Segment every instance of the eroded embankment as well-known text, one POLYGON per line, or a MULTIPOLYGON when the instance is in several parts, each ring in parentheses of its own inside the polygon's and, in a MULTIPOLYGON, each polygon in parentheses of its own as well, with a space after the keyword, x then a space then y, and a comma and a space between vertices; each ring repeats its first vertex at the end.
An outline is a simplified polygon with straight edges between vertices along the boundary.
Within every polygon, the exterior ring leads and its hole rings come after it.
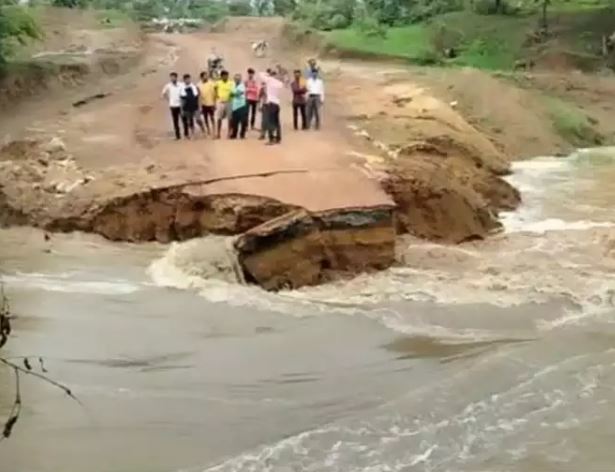
POLYGON ((456 111, 453 106, 435 98, 426 90, 409 82, 404 71, 379 72, 368 65, 332 63, 337 80, 332 85, 344 88, 346 96, 352 97, 344 108, 349 125, 354 134, 368 143, 372 150, 365 158, 368 166, 381 177, 381 185, 397 204, 396 221, 398 233, 409 233, 425 239, 454 243, 483 238, 500 229, 498 214, 501 210, 514 210, 520 203, 520 193, 501 177, 510 172, 510 163, 491 141, 469 124, 456 111), (363 90, 371 90, 373 94, 367 95, 363 90))
POLYGON ((0 149, 0 222, 4 225, 32 225, 51 231, 80 231, 97 233, 113 241, 153 241, 166 242, 189 239, 210 234, 240 235, 234 246, 246 280, 270 289, 291 288, 315 284, 365 271, 386 269, 394 262, 395 233, 393 207, 347 208, 315 213, 273 199, 254 195, 228 194, 207 194, 207 181, 181 183, 163 186, 159 184, 143 189, 135 189, 135 185, 147 186, 149 173, 127 168, 104 172, 87 173, 77 165, 60 140, 55 139, 50 142, 26 141, 14 142, 0 149), (132 188, 120 179, 127 174, 134 183, 132 188))

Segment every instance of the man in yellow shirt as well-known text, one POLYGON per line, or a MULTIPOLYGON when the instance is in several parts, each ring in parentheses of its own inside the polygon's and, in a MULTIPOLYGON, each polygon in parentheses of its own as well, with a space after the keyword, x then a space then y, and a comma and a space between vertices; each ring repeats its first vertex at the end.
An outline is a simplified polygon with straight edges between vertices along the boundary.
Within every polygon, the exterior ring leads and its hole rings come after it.
POLYGON ((213 132, 216 126, 214 117, 215 113, 216 99, 216 85, 214 81, 210 80, 207 72, 202 72, 200 75, 201 79, 201 83, 198 85, 201 110, 208 136, 213 132), (211 127, 209 126, 211 121, 211 127))
POLYGON ((224 70, 220 74, 221 78, 216 83, 216 95, 217 103, 216 107, 217 129, 217 138, 219 139, 221 136, 222 121, 230 119, 230 102, 234 88, 234 83, 230 80, 228 71, 224 70))

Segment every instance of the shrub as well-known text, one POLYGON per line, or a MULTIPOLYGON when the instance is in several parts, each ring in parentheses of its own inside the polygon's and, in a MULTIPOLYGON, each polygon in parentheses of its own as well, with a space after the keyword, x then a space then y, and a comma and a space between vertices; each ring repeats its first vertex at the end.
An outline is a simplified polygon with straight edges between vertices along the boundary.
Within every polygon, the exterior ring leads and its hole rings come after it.
POLYGON ((450 27, 444 23, 433 23, 429 29, 429 41, 433 49, 441 53, 447 49, 454 48, 459 50, 464 39, 463 33, 450 27))
POLYGON ((475 0, 473 7, 474 12, 481 15, 493 15, 497 14, 506 15, 514 15, 518 13, 520 8, 514 7, 506 0, 475 0))
POLYGON ((420 0, 413 4, 411 8, 402 8, 401 22, 406 23, 412 22, 411 23, 424 21, 430 18, 446 13, 462 10, 463 8, 463 2, 460 0, 420 0))
POLYGON ((16 44, 23 44, 30 39, 35 39, 40 37, 40 31, 36 22, 26 9, 18 6, 0 6, 0 64, 5 62, 6 58, 12 51, 16 44))
POLYGON ((560 135, 570 143, 576 146, 599 145, 603 143, 604 137, 593 127, 589 118, 579 109, 573 105, 556 98, 550 98, 546 100, 547 109, 555 129, 560 135))
POLYGON ((442 63, 442 57, 440 51, 430 48, 419 51, 418 54, 411 61, 420 65, 438 65, 442 63))
POLYGON ((356 28, 367 36, 379 37, 383 38, 386 37, 386 27, 378 21, 375 17, 371 16, 363 16, 355 22, 356 28))

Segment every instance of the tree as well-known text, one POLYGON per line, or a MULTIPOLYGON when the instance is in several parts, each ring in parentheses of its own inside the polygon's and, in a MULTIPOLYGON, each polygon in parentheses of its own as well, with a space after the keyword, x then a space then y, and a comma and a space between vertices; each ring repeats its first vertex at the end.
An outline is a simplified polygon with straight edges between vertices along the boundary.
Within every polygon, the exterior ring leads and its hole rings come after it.
POLYGON ((541 16, 540 25, 541 27, 545 32, 548 31, 548 7, 551 3, 551 1, 549 0, 538 0, 541 4, 541 16))
POLYGON ((293 14, 297 8, 297 0, 273 0, 273 14, 281 16, 288 16, 293 14))
POLYGON ((82 8, 86 6, 87 6, 87 0, 52 0, 52 5, 57 7, 76 8, 82 8))
MULTIPOLYGON (((49 384, 62 391, 70 398, 80 403, 68 387, 55 381, 46 375, 47 373, 44 362, 42 358, 35 358, 23 357, 18 359, 10 359, 0 356, 0 367, 8 368, 13 372, 15 380, 14 385, 15 394, 12 407, 8 415, 0 432, 0 442, 10 437, 20 417, 22 405, 21 384, 21 378, 23 375, 30 376, 49 384)), ((10 306, 9 301, 5 294, 3 285, 0 285, 0 350, 7 343, 12 331, 10 306)))
POLYGON ((7 57, 17 44, 25 44, 28 40, 40 37, 40 31, 37 24, 33 18, 24 7, 21 7, 5 0, 0 0, 0 64, 6 62, 7 57))
POLYGON ((231 0, 228 5, 229 13, 235 16, 248 16, 252 15, 253 11, 252 6, 250 0, 231 0))
POLYGON ((255 11, 258 16, 265 16, 270 15, 273 11, 273 7, 272 0, 254 0, 253 4, 255 11))

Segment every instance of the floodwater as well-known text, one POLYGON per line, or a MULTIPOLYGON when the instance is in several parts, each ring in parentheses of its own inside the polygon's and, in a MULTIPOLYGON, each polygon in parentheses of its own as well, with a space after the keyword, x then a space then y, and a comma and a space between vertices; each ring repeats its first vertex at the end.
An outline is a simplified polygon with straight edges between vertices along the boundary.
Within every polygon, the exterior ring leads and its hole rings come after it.
MULTIPOLYGON (((521 189, 526 203, 518 212, 504 216, 507 232, 488 241, 448 248, 407 238, 399 243, 399 266, 382 273, 315 288, 272 294, 234 282, 225 239, 209 238, 166 247, 158 245, 120 245, 81 235, 55 236, 47 243, 37 231, 18 229, 1 231, 0 266, 15 315, 15 335, 3 353, 7 356, 42 355, 53 378, 70 386, 84 405, 77 404, 52 387, 34 380, 23 380, 24 412, 12 438, 0 443, 0 472, 202 472, 209 471, 470 472, 598 472, 614 470, 615 456, 615 232, 615 151, 582 151, 568 158, 543 158, 517 163, 511 181, 521 189)), ((12 399, 12 377, 0 370, 0 410, 7 411, 12 399)))

